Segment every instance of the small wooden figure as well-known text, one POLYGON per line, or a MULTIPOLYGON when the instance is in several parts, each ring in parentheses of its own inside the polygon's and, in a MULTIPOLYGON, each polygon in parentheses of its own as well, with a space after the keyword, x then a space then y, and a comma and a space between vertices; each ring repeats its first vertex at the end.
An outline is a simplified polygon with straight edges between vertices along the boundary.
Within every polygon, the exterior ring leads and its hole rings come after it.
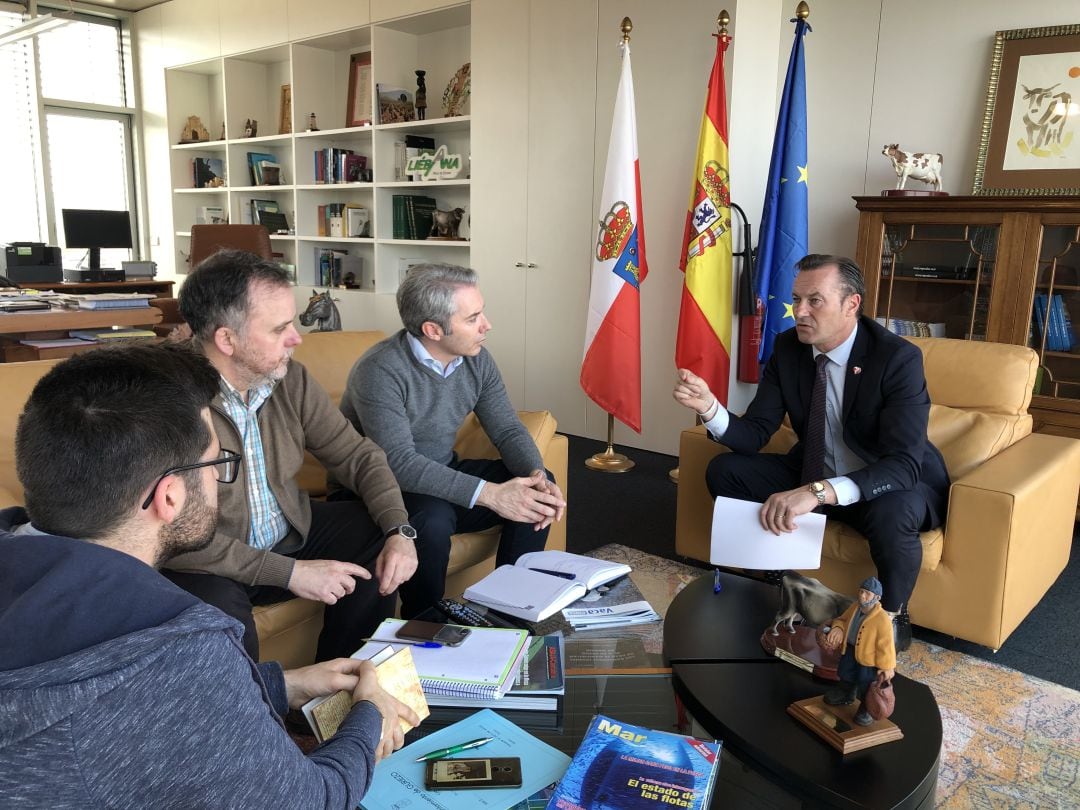
POLYGON ((414 71, 417 77, 417 88, 415 96, 415 111, 417 120, 425 120, 427 103, 426 100, 426 86, 425 77, 426 71, 418 69, 414 71))
POLYGON ((317 125, 316 114, 313 112, 309 114, 307 131, 312 132, 320 130, 317 125))

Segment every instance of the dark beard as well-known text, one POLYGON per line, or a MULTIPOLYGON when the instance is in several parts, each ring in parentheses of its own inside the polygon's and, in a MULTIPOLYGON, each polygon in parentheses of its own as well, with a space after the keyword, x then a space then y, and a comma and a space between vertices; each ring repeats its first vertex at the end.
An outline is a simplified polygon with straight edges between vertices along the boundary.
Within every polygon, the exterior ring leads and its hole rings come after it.
POLYGON ((162 526, 159 533, 159 549, 155 567, 160 568, 169 560, 181 554, 203 550, 211 544, 215 533, 218 520, 218 510, 209 508, 201 480, 196 490, 187 482, 188 499, 183 510, 172 523, 162 526))

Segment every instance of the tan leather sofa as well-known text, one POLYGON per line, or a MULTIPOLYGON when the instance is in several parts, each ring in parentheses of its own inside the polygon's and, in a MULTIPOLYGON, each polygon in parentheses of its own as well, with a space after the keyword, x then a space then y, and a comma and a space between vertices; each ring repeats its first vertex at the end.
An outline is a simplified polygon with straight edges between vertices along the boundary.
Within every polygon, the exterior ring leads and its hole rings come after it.
MULTIPOLYGON (((1027 412, 1038 367, 1036 353, 1022 346, 931 338, 910 338, 923 351, 931 408, 928 435, 944 456, 952 480, 946 526, 923 534, 923 565, 909 606, 912 623, 997 649, 1040 600, 1067 563, 1072 541, 1080 476, 1080 440, 1031 433, 1032 419, 1027 412)), ((695 559, 708 561, 712 504, 703 480, 708 461, 725 448, 709 439, 700 426, 681 433, 676 535, 676 552, 695 559)), ((827 524, 820 570, 803 572, 844 593, 854 594, 861 579, 875 572, 864 537, 845 525, 832 521, 827 524)), ((785 425, 774 435, 764 452, 785 452, 795 443, 794 433, 785 425)))
MULTIPOLYGON (((322 604, 302 599, 293 599, 286 602, 254 609, 263 660, 277 660, 287 667, 301 666, 313 662, 317 637, 322 628, 322 604)), ((37 380, 58 361, 49 360, 20 363, 0 363, 0 387, 9 406, 0 410, 0 508, 20 503, 23 494, 14 469, 14 435, 19 413, 37 380)), ((308 333, 294 354, 326 389, 335 403, 340 402, 349 370, 360 355, 384 336, 380 331, 308 333)), ((482 533, 454 535, 447 581, 447 594, 458 595, 468 586, 493 569, 500 530, 496 528, 482 533)), ((555 476, 565 494, 567 477, 567 438, 555 433, 556 423, 551 414, 545 411, 519 413, 540 448, 546 466, 555 476)), ((459 433, 456 447, 464 457, 496 457, 496 452, 477 422, 472 417, 459 433)), ((317 497, 326 493, 326 473, 310 456, 298 477, 302 487, 317 497)), ((547 548, 566 549, 565 520, 551 526, 547 548)))

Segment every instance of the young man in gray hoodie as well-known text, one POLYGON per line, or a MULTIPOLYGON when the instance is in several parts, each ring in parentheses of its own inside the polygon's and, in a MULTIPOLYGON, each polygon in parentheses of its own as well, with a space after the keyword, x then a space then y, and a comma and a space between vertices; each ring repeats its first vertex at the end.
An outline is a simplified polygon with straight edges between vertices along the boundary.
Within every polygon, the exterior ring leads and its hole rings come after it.
POLYGON ((155 570, 171 556, 207 546, 215 532, 218 484, 235 481, 242 457, 219 445, 208 407, 218 390, 218 375, 204 357, 179 348, 140 345, 90 351, 59 364, 38 382, 21 416, 16 436, 16 465, 27 505, 0 511, 0 759, 0 796, 5 807, 156 807, 355 808, 368 786, 376 760, 403 744, 399 717, 416 724, 416 713, 382 691, 368 662, 340 659, 286 672, 274 663, 255 664, 243 651, 243 625, 170 583, 155 570), (279 719, 288 708, 339 689, 351 690, 355 704, 335 736, 306 757, 289 738, 279 719))

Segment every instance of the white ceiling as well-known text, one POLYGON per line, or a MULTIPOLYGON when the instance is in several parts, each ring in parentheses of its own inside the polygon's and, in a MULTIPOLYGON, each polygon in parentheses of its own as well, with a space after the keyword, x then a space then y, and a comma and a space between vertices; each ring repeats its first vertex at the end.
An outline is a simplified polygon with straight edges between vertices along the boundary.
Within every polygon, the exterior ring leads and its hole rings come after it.
POLYGON ((86 5, 92 5, 107 8, 131 12, 139 11, 154 6, 162 4, 168 0, 93 0, 86 5))

